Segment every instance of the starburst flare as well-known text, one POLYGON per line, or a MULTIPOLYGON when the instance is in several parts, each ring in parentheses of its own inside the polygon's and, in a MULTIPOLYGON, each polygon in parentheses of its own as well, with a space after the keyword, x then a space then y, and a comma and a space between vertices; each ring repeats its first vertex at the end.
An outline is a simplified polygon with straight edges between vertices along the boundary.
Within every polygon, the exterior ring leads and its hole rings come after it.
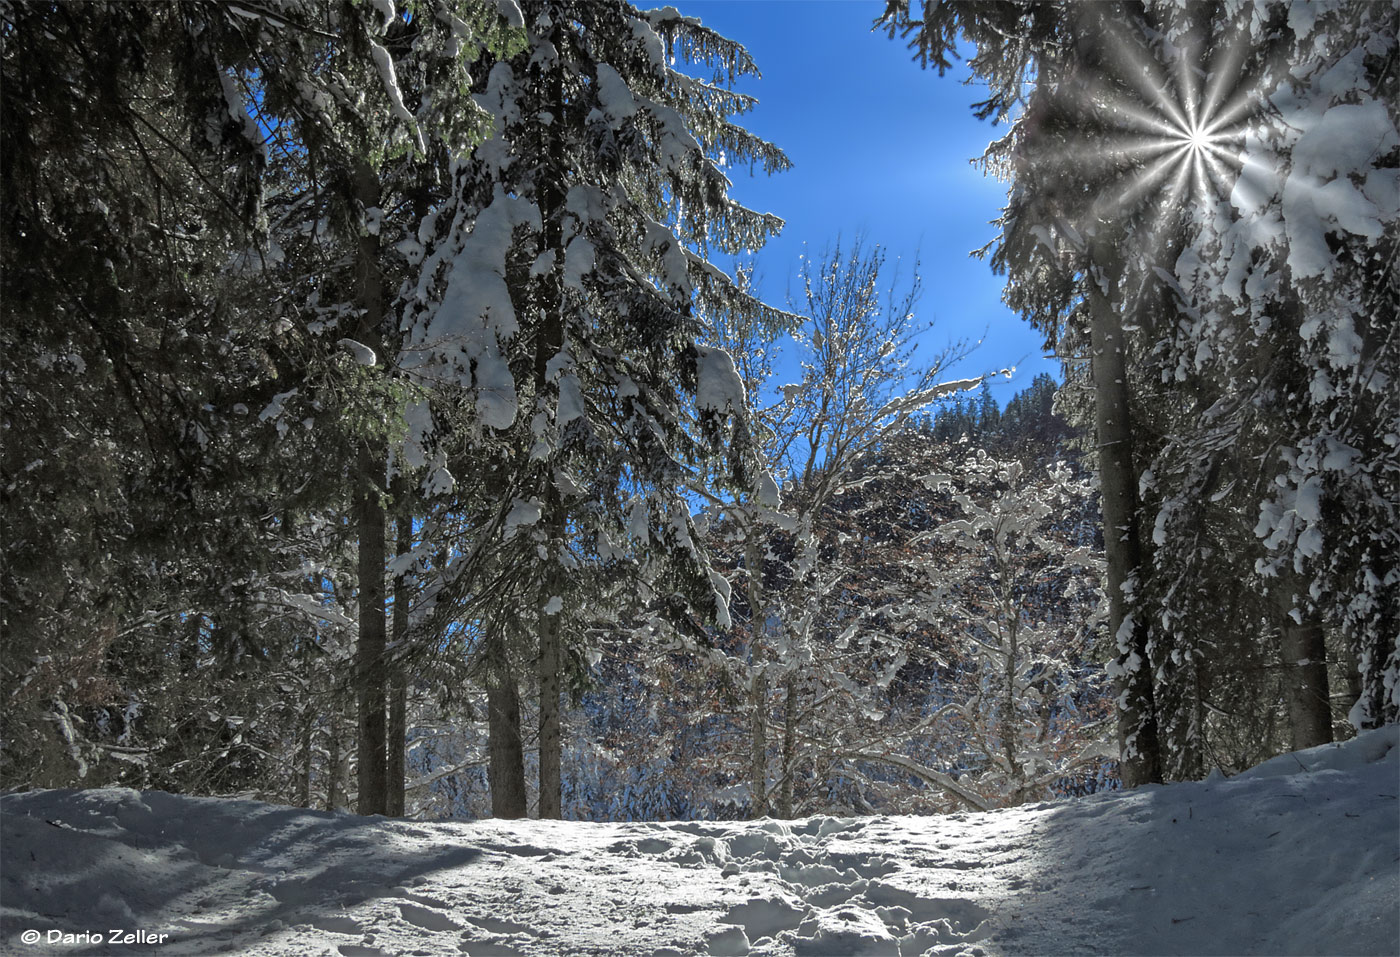
MULTIPOLYGON (((1144 45, 1121 36, 1107 38, 1109 69, 1105 78, 1083 93, 1087 100, 1080 108, 1094 118, 1097 136, 1086 139, 1071 160, 1112 164, 1118 171, 1115 185, 1101 190, 1091 211, 1097 218, 1116 218, 1150 204, 1160 213, 1178 213, 1206 207, 1231 193, 1243 163, 1238 151, 1247 127, 1265 105, 1257 83, 1241 69, 1250 50, 1248 32, 1242 29, 1230 38, 1217 38, 1207 65, 1200 53, 1201 43, 1176 45, 1164 40, 1159 56, 1144 56, 1144 45)), ((1163 215, 1158 223, 1170 221, 1173 215, 1163 215)))

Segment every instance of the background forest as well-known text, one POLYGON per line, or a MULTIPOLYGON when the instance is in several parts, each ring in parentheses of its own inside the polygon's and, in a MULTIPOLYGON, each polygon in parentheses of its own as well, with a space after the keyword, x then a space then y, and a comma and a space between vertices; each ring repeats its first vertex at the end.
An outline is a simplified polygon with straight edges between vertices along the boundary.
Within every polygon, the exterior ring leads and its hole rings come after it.
POLYGON ((944 71, 961 50, 988 91, 978 115, 999 122, 982 164, 1009 184, 998 239, 982 253, 1007 279, 1005 297, 1062 361, 1063 379, 1037 378, 1000 409, 982 377, 954 379, 920 347, 918 274, 900 274, 871 240, 816 237, 786 304, 762 303, 751 278, 781 220, 731 200, 729 172, 782 173, 788 158, 741 125, 754 100, 731 87, 757 70, 742 47, 670 7, 647 12, 617 0, 242 0, 226 3, 1 3, 0 184, 3 446, 0 450, 0 784, 7 788, 120 785, 399 815, 668 819, 981 809, 1242 768, 1400 718, 1400 353, 1396 256, 1400 198, 1395 4, 892 2, 880 22, 891 51, 944 71))

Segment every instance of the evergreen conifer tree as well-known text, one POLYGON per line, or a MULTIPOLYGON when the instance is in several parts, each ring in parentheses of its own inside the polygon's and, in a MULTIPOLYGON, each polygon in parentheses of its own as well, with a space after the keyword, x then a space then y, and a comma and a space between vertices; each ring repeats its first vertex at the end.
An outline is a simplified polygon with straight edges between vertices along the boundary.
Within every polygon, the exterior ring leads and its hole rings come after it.
POLYGON ((644 13, 625 3, 539 0, 522 4, 527 43, 519 52, 485 61, 477 74, 476 98, 495 118, 492 138, 453 165, 452 196, 424 227, 421 279, 407 297, 408 364, 419 381, 464 390, 482 437, 478 467, 502 473, 507 494, 480 534, 508 537, 509 567, 531 570, 514 591, 490 588, 470 571, 452 572, 435 614, 460 616, 471 606, 495 628, 507 614, 528 623, 535 635, 540 707, 540 815, 560 815, 560 695, 569 660, 579 657, 589 609, 581 585, 603 573, 624 573, 642 602, 668 609, 673 619, 716 616, 719 605, 682 489, 687 473, 729 445, 734 482, 752 481, 745 459, 742 387, 725 352, 700 345, 703 314, 723 306, 775 316, 708 261, 759 247, 782 223, 728 199, 725 168, 785 169, 784 155, 731 121, 754 101, 727 88, 734 78, 756 71, 743 48, 668 8, 644 13), (697 78, 671 66, 676 56, 709 72, 697 78))
POLYGON ((1351 716, 1359 727, 1393 714, 1394 618, 1400 579, 1389 537, 1393 447, 1366 438, 1394 433, 1394 415, 1376 391, 1396 367, 1390 303, 1380 280, 1395 247, 1395 121, 1381 106, 1396 83, 1394 18, 1371 3, 1342 3, 1322 14, 1262 0, 1240 11, 1149 2, 1136 5, 964 4, 891 5, 888 23, 908 28, 921 57, 944 70, 961 34, 977 45, 972 67, 991 87, 979 115, 1009 120, 1014 103, 1026 106, 986 160, 1016 180, 993 263, 1008 270, 1007 300, 1039 325, 1064 356, 1071 386, 1090 347, 1100 424, 1121 426, 1098 442, 1130 451, 1117 484, 1103 471, 1106 523, 1140 542, 1122 611, 1136 635, 1119 658, 1123 675, 1139 684, 1161 726, 1164 774, 1195 776, 1250 729, 1265 747, 1325 741, 1331 736, 1324 652, 1358 704, 1351 716), (1290 730, 1280 736, 1267 730, 1280 714, 1290 730), (1114 483, 1127 505, 1109 508, 1114 483))

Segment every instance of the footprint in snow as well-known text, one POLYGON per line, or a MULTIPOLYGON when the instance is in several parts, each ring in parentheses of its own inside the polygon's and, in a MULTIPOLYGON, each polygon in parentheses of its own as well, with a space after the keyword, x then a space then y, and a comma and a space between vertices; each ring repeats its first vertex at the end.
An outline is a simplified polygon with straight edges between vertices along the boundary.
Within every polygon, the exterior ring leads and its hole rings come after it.
POLYGON ((334 916, 325 916, 316 918, 309 923, 319 931, 355 936, 363 935, 366 929, 360 922, 348 917, 334 916))
POLYGON ((493 934, 510 935, 519 933, 538 934, 531 926, 502 918, 467 916, 466 920, 481 929, 493 934))
POLYGON ((618 842, 606 848, 607 853, 614 854, 619 854, 626 857, 633 858, 643 855, 655 855, 667 852, 673 847, 673 842, 662 838, 644 838, 639 840, 630 840, 618 842))
POLYGON ((499 942, 488 942, 469 940, 462 942, 459 946, 459 951, 468 957, 523 957, 523 952, 508 944, 499 942))
POLYGON ((708 935, 706 942, 706 953, 713 957, 746 957, 750 952, 750 943, 744 928, 735 926, 726 928, 708 935))
POLYGON ((801 864, 791 865, 781 862, 778 866, 778 874, 784 882, 809 888, 816 888, 835 883, 849 883, 861 879, 861 875, 852 870, 839 870, 835 867, 825 864, 801 864))
POLYGON ((719 928, 706 939, 706 952, 713 957, 750 954, 755 948, 766 953, 765 940, 781 940, 796 955, 838 954, 913 957, 949 952, 987 937, 990 911, 974 902, 955 898, 930 898, 881 881, 902 867, 882 856, 848 852, 822 853, 816 845, 825 837, 851 830, 846 821, 824 820, 793 827, 790 833, 775 829, 763 834, 733 835, 728 842, 733 856, 730 867, 742 862, 745 870, 772 871, 786 890, 733 905, 718 920, 719 928))
POLYGON ((786 935, 798 957, 841 954, 853 957, 886 957, 902 953, 899 940, 878 914, 864 908, 847 905, 839 908, 817 912, 801 924, 790 935, 786 935))
POLYGON ((475 931, 484 931, 490 934, 510 938, 526 935, 537 938, 540 934, 532 926, 501 918, 468 916, 464 918, 473 926, 464 932, 458 946, 459 951, 471 957, 522 957, 523 953, 515 944, 508 940, 483 940, 474 936, 475 931))
POLYGON ((688 845, 675 847, 664 855, 665 859, 681 865, 711 865, 722 866, 730 860, 730 847, 724 840, 708 836, 696 839, 688 845))
POLYGON ((782 932, 797 928, 812 911, 801 899, 784 895, 775 895, 764 898, 757 898, 732 906, 719 921, 724 924, 731 924, 743 927, 749 938, 756 940, 763 937, 773 937, 782 932))
POLYGON ((886 884, 872 883, 863 893, 864 898, 877 907, 903 908, 909 912, 911 922, 916 924, 942 920, 946 920, 954 933, 965 939, 975 934, 977 930, 991 916, 991 911, 971 901, 959 898, 926 898, 912 892, 886 884))
POLYGON ((825 863, 838 869, 852 871, 863 878, 872 879, 883 877, 899 870, 899 866, 889 860, 867 855, 844 853, 830 853, 825 856, 825 863))
POLYGON ((392 895, 429 908, 444 911, 452 911, 454 905, 442 899, 411 891, 406 888, 400 887, 393 890, 392 895))
POLYGON ((440 911, 410 903, 400 903, 399 907, 400 913, 404 920, 428 931, 455 932, 461 930, 463 926, 440 911))
POLYGON ((801 894, 804 900, 816 908, 826 908, 843 904, 862 894, 869 882, 862 880, 851 883, 834 883, 814 888, 801 894))

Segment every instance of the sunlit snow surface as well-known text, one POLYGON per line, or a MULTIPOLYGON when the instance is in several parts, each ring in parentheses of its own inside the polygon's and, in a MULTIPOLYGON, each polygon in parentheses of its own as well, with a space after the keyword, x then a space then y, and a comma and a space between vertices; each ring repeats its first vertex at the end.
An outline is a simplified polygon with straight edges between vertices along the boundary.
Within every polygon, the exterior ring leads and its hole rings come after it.
POLYGON ((423 955, 956 954, 1400 954, 1400 727, 1391 726, 1347 743, 1284 756, 1238 777, 992 812, 933 818, 818 818, 792 822, 632 824, 526 822, 430 823, 369 819, 259 804, 117 790, 31 792, 1 796, 0 952, 107 954, 423 955), (114 929, 169 935, 164 945, 46 944, 48 931, 109 934, 114 929), (40 932, 39 945, 24 944, 26 930, 40 932))

